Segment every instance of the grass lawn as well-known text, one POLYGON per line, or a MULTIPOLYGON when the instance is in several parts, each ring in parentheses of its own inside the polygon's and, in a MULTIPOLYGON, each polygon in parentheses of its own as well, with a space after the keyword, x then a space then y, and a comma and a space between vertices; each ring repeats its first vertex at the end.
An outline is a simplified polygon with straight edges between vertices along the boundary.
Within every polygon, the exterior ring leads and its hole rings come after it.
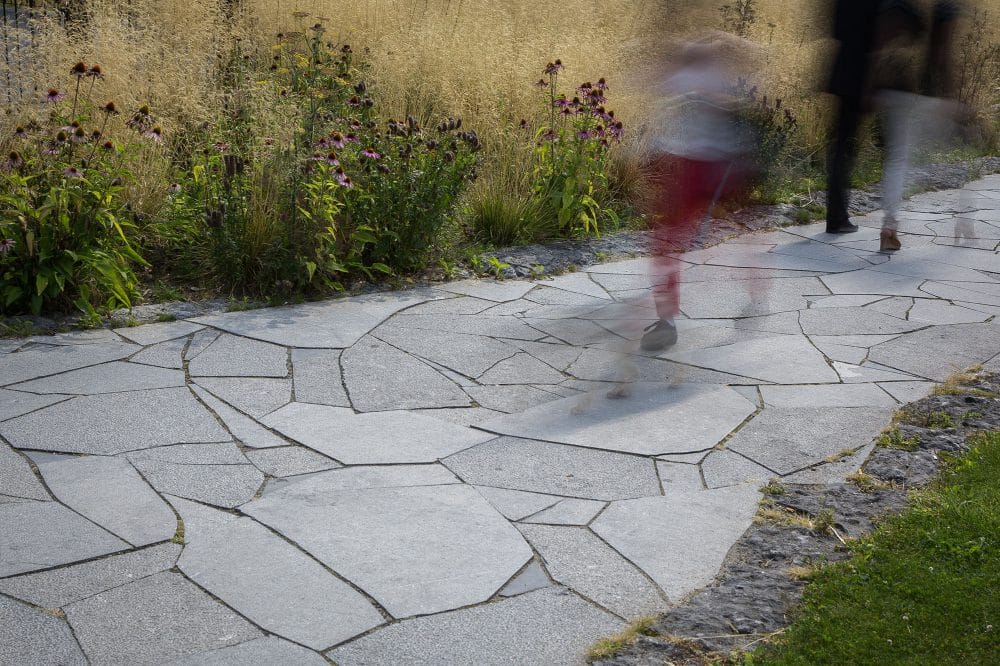
POLYGON ((1000 664, 1000 432, 977 438, 970 454, 954 461, 936 483, 916 497, 909 511, 887 520, 877 531, 853 544, 854 558, 818 571, 806 592, 804 609, 791 626, 774 643, 744 657, 745 665, 778 664, 854 664, 960 664, 964 666, 1000 664))

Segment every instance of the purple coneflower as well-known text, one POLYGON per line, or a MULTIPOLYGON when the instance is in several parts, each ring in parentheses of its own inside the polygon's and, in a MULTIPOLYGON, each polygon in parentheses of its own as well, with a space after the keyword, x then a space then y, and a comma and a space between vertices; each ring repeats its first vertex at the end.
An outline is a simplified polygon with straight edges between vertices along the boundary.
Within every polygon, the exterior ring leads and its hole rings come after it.
POLYGON ((70 137, 70 141, 74 143, 82 143, 86 142, 87 138, 86 133, 81 127, 77 127, 73 132, 70 137))
POLYGON ((74 167, 67 167, 63 173, 64 177, 72 179, 79 179, 83 178, 83 173, 78 168, 74 167))
POLYGON ((576 133, 577 137, 584 140, 588 139, 592 136, 590 132, 586 130, 581 130, 576 133))
POLYGON ((19 169, 24 163, 24 161, 20 154, 16 151, 11 151, 3 164, 3 171, 9 171, 19 169))
POLYGON ((27 135, 27 130, 22 126, 19 125, 15 128, 14 135, 15 138, 25 138, 27 135))
POLYGON ((114 150, 115 148, 115 144, 111 141, 105 141, 102 145, 102 149, 109 152, 114 150))
POLYGON ((331 151, 325 156, 323 160, 329 165, 335 167, 340 165, 336 152, 331 151))
POLYGON ((569 102, 564 94, 560 94, 553 102, 554 107, 563 108, 569 105, 569 102))
POLYGON ((575 89, 579 92, 585 94, 589 93, 593 88, 593 84, 590 82, 584 82, 579 86, 575 89))
POLYGON ((0 254, 6 254, 13 250, 16 244, 15 239, 6 238, 1 240, 0 241, 0 254))
POLYGON ((150 129, 142 134, 143 137, 150 139, 157 143, 162 143, 162 131, 159 126, 155 126, 150 129))
POLYGON ((181 185, 178 183, 172 183, 168 188, 168 194, 175 195, 180 193, 182 189, 181 185))
POLYGON ((541 89, 545 89, 545 88, 549 87, 549 82, 544 79, 539 79, 535 84, 535 86, 541 89))
POLYGON ((360 142, 358 137, 355 133, 351 132, 344 135, 344 140, 347 142, 360 142))
POLYGON ((113 101, 108 101, 101 110, 108 115, 117 115, 119 112, 116 105, 113 101))
POLYGON ((555 140, 556 136, 555 130, 549 129, 542 134, 540 138, 545 141, 550 141, 555 140))
POLYGON ((346 100, 346 104, 351 107, 356 107, 361 106, 362 103, 360 98, 358 95, 354 95, 346 100))
POLYGON ((525 119, 521 119, 519 123, 519 128, 523 130, 529 129, 529 124, 527 120, 525 119))
POLYGON ((92 64, 88 69, 85 75, 88 77, 97 78, 103 78, 103 74, 101 66, 98 64, 92 64))
POLYGON ((72 67, 70 72, 72 76, 73 75, 81 77, 87 74, 88 69, 84 62, 79 61, 72 67))
POLYGON ((543 73, 547 75, 552 75, 556 74, 564 69, 563 65, 559 59, 556 60, 547 64, 543 70, 543 73))
POLYGON ((362 156, 370 159, 377 160, 381 158, 381 154, 377 152, 371 148, 366 148, 360 151, 360 153, 362 156))
POLYGON ((46 92, 45 101, 52 103, 60 101, 65 97, 65 93, 60 93, 57 89, 51 88, 46 92))
POLYGON ((559 113, 563 116, 571 116, 575 114, 574 110, 567 106, 560 109, 559 113))
POLYGON ((605 78, 600 78, 594 87, 600 91, 604 91, 608 90, 608 86, 606 82, 605 78))

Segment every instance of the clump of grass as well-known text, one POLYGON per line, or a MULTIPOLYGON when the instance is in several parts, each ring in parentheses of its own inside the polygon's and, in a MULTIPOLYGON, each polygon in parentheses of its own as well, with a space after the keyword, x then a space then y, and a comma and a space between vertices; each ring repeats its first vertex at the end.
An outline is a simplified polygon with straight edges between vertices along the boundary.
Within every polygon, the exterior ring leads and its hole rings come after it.
POLYGON ((589 650, 587 658, 591 661, 610 657, 633 642, 639 635, 650 636, 655 636, 656 632, 653 628, 657 618, 653 616, 644 616, 630 623, 623 631, 610 637, 598 640, 589 650))
POLYGON ((996 618, 1000 616, 1000 597, 992 593, 1000 584, 1000 483, 1000 432, 974 439, 970 454, 953 462, 939 480, 919 496, 907 512, 887 519, 874 533, 851 543, 852 559, 819 570, 807 588, 802 613, 780 637, 750 655, 754 665, 815 664, 995 664, 998 644, 996 618))
POLYGON ((787 492, 785 487, 776 479, 772 479, 760 489, 762 493, 768 496, 778 496, 783 495, 787 492))
POLYGON ((926 416, 925 422, 927 427, 935 429, 949 429, 954 427, 954 422, 952 418, 948 413, 941 411, 936 411, 928 414, 926 416))
POLYGON ((860 490, 865 493, 873 493, 877 491, 892 488, 892 484, 880 480, 862 471, 860 471, 847 477, 847 481, 855 485, 860 490))
POLYGON ((982 371, 982 364, 976 364, 962 371, 952 374, 942 383, 934 387, 932 391, 932 395, 956 395, 965 393, 967 387, 975 383, 978 379, 982 371))
POLYGON ((888 430, 880 434, 875 440, 877 445, 881 447, 909 451, 914 451, 918 450, 920 442, 919 438, 915 437, 906 437, 898 427, 893 427, 888 430))

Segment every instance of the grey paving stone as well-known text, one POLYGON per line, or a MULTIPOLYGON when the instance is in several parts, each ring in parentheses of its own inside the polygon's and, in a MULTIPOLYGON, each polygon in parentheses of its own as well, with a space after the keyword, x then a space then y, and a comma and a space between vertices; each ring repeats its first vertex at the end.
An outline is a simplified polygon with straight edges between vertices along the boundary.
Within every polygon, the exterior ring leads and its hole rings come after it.
POLYGON ((519 350, 508 344, 483 336, 466 335, 449 332, 407 328, 387 325, 376 330, 372 335, 396 348, 434 362, 469 377, 477 377, 501 361, 515 355, 519 350))
POLYGON ((38 378, 124 358, 140 350, 138 346, 121 342, 104 343, 80 345, 29 345, 16 352, 0 355, 0 385, 6 386, 38 378))
POLYGON ((872 348, 869 356, 870 360, 935 381, 942 381, 955 372, 988 360, 1000 353, 1000 323, 995 322, 980 324, 965 324, 933 327, 872 348))
MULTIPOLYGON (((610 299, 610 297, 604 289, 592 279, 589 273, 585 272, 572 272, 550 278, 536 283, 544 286, 567 291, 582 294, 601 299, 610 299)), ((534 292, 528 296, 534 297, 534 292)))
POLYGON ((325 666, 328 662, 320 655, 303 647, 274 636, 266 636, 236 645, 200 653, 169 662, 171 666, 245 666, 249 664, 266 665, 295 664, 305 666, 325 666))
POLYGON ((867 357, 868 352, 867 348, 821 342, 817 342, 815 338, 820 336, 816 336, 812 339, 814 344, 828 359, 855 365, 862 363, 867 357))
POLYGON ((591 500, 569 498, 560 501, 550 508, 544 510, 525 519, 524 522, 529 523, 552 525, 586 525, 605 507, 607 503, 591 500))
POLYGON ((259 469, 269 476, 284 477, 323 471, 340 467, 337 463, 306 448, 297 446, 286 446, 278 448, 269 448, 250 451, 246 453, 247 458, 259 469))
POLYGON ((342 362, 345 382, 353 405, 357 410, 364 412, 421 408, 470 406, 470 400, 460 387, 429 366, 410 355, 368 335, 343 353, 342 362))
POLYGON ((918 381, 911 382, 888 382, 878 385, 893 397, 900 403, 904 404, 918 400, 930 394, 936 384, 934 382, 918 381))
POLYGON ((583 319, 561 319, 527 318, 523 320, 530 326, 546 335, 551 336, 562 342, 572 345, 580 346, 597 343, 613 339, 620 340, 618 337, 605 328, 591 321, 583 319))
POLYGON ((238 377, 284 377, 288 375, 288 353, 285 348, 261 341, 223 334, 189 363, 189 372, 191 376, 238 377))
POLYGON ((137 363, 171 369, 183 369, 183 352, 189 341, 185 338, 179 338, 150 346, 135 354, 130 359, 133 363, 137 363))
POLYGON ((0 389, 0 421, 16 417, 67 399, 72 396, 66 395, 38 395, 12 390, 0 389))
POLYGON ((222 442, 195 444, 184 444, 154 448, 130 453, 126 455, 132 462, 143 461, 155 461, 182 464, 214 464, 218 465, 235 464, 245 464, 249 462, 233 441, 222 442))
POLYGON ((215 378, 203 377, 197 379, 195 383, 230 405, 254 418, 262 417, 291 402, 292 392, 292 380, 285 378, 252 378, 248 377, 232 378, 215 378))
POLYGON ((486 385, 540 384, 556 384, 566 379, 566 376, 527 353, 518 353, 495 364, 487 371, 478 377, 479 382, 486 385))
POLYGON ((181 551, 181 546, 173 543, 165 543, 92 561, 51 570, 0 580, 0 591, 38 606, 49 608, 60 608, 72 603, 125 584, 173 568, 181 551))
POLYGON ((892 334, 909 332, 927 326, 923 323, 908 322, 865 308, 826 308, 801 311, 800 322, 803 332, 808 335, 892 334))
POLYGON ((750 484, 754 487, 760 486, 777 475, 773 472, 730 450, 718 450, 708 454, 700 465, 706 486, 711 489, 750 484))
POLYGON ((666 594, 670 601, 675 602, 688 593, 707 585, 716 576, 729 549, 750 525, 756 512, 760 494, 754 489, 745 486, 712 490, 702 490, 662 497, 655 497, 614 502, 590 527, 608 543, 649 575, 666 594))
POLYGON ((945 283, 928 282, 924 287, 927 293, 947 300, 965 303, 967 308, 976 305, 983 305, 995 307, 1000 307, 1000 290, 993 290, 990 285, 981 284, 945 283))
POLYGON ((625 291, 629 291, 649 289, 651 285, 651 276, 642 274, 627 274, 605 273, 590 272, 591 279, 605 289, 609 293, 625 291))
MULTIPOLYGON (((564 310, 562 306, 570 306, 565 310, 566 316, 581 316, 608 302, 611 298, 596 283, 592 283, 595 290, 599 290, 604 296, 594 296, 567 290, 553 288, 542 284, 524 297, 527 300, 543 306, 560 306, 551 309, 557 313, 564 310)), ((561 318, 558 314, 546 316, 540 315, 546 318, 561 318)), ((528 310, 528 314, 534 313, 536 309, 528 310)))
POLYGON ((893 296, 901 296, 922 297, 927 295, 918 289, 925 280, 921 278, 880 273, 870 270, 860 270, 855 272, 821 276, 820 280, 835 294, 879 294, 893 296))
POLYGON ((184 520, 186 545, 177 566, 196 583, 266 630, 314 649, 323 649, 349 639, 385 622, 379 612, 358 592, 331 574, 307 555, 251 519, 238 517, 176 498, 173 502, 184 520))
POLYGON ((201 325, 186 321, 174 321, 170 322, 161 322, 145 324, 141 326, 114 329, 115 333, 131 341, 144 346, 148 346, 179 338, 185 337, 202 329, 201 325))
POLYGON ((504 412, 501 412, 481 407, 468 407, 464 408, 449 408, 418 410, 414 410, 415 413, 422 414, 437 419, 463 426, 476 427, 489 420, 499 416, 504 412))
POLYGON ((445 460, 445 464, 466 482, 477 485, 588 499, 607 500, 660 495, 660 490, 652 461, 635 456, 617 453, 576 448, 557 444, 506 437, 502 437, 457 454, 445 460))
POLYGON ((532 560, 523 571, 513 578, 499 593, 501 597, 511 597, 547 587, 551 586, 552 584, 545 571, 537 560, 532 560))
POLYGON ((696 465, 702 461, 707 456, 711 449, 703 451, 690 453, 674 454, 669 454, 658 457, 659 459, 669 462, 676 462, 691 465, 696 465))
POLYGON ((440 463, 430 465, 401 465, 355 466, 284 479, 275 479, 270 482, 265 495, 281 490, 283 496, 301 499, 317 494, 323 494, 327 492, 384 488, 457 484, 462 482, 440 463))
POLYGON ((767 382, 788 383, 838 382, 839 376, 826 362, 821 353, 803 336, 782 336, 773 338, 753 340, 703 350, 669 353, 664 357, 680 362, 767 382))
POLYGON ((291 355, 293 370, 294 388, 296 401, 344 407, 351 406, 343 383, 340 365, 340 350, 319 350, 293 349, 291 355))
POLYGON ((224 508, 232 508, 250 501, 257 493, 264 481, 264 475, 250 463, 242 464, 183 464, 148 458, 133 459, 134 464, 152 486, 161 493, 192 499, 224 508))
POLYGON ((739 319, 733 323, 733 328, 789 335, 802 335, 802 329, 799 323, 799 312, 795 312, 786 312, 769 315, 739 319))
POLYGON ((920 378, 917 376, 884 369, 880 367, 871 365, 867 362, 861 365, 856 365, 842 362, 834 361, 833 366, 840 376, 843 383, 851 383, 893 382, 898 381, 909 382, 920 378))
POLYGON ((27 461, 6 444, 0 441, 0 495, 46 501, 51 499, 44 487, 35 475, 27 461))
POLYGON ((586 447, 646 455, 689 452, 707 449, 719 442, 755 410, 755 406, 730 388, 696 384, 689 384, 672 387, 664 384, 630 384, 628 397, 616 399, 607 397, 604 391, 566 398, 530 409, 520 414, 501 417, 483 424, 482 428, 502 434, 586 447))
POLYGON ((25 344, 25 340, 2 340, 0 343, 0 353, 9 353, 15 351, 25 344))
POLYGON ((176 531, 176 519, 172 510, 146 483, 126 459, 101 456, 66 457, 61 461, 39 462, 38 468, 50 490, 60 502, 134 546, 142 546, 170 539, 176 531))
POLYGON ((185 351, 184 356, 185 360, 190 361, 199 355, 220 337, 220 331, 212 329, 206 329, 197 332, 191 336, 190 343, 185 351))
POLYGON ((983 322, 990 318, 990 315, 967 308, 938 301, 918 300, 909 313, 909 321, 922 322, 940 325, 945 324, 955 324, 983 322))
POLYGON ((185 386, 184 373, 178 370, 166 369, 120 361, 115 361, 67 372, 62 374, 18 384, 10 387, 19 390, 45 394, 68 394, 89 395, 185 386))
POLYGON ((410 307, 404 311, 408 314, 478 314, 497 305, 497 302, 468 296, 462 296, 449 293, 447 297, 410 307))
POLYGON ((242 618, 215 601, 179 574, 163 572, 99 594, 67 606, 65 612, 79 642, 91 663, 139 664, 158 664, 186 655, 236 644, 261 636, 260 632, 242 618))
POLYGON ((843 307, 858 307, 885 300, 885 296, 881 295, 835 295, 833 296, 809 296, 807 298, 812 308, 843 307))
POLYGON ((810 339, 819 346, 829 344, 835 344, 847 346, 853 346, 866 349, 881 343, 898 338, 901 335, 849 335, 843 336, 809 335, 810 339))
POLYGON ((478 386, 466 388, 466 393, 478 404, 491 410, 508 413, 520 412, 530 407, 543 403, 552 401, 560 397, 533 386, 505 385, 507 386, 478 386))
POLYGON ((495 508, 508 519, 516 521, 536 513, 554 505, 563 499, 558 496, 483 486, 476 486, 476 490, 495 508))
POLYGON ((479 666, 537 664, 552 666, 569 666, 581 663, 585 659, 587 647, 597 640, 621 630, 624 624, 613 616, 558 588, 547 588, 489 604, 429 617, 421 617, 395 624, 326 653, 328 657, 341 666, 409 664, 475 664, 479 666))
POLYGON ((518 528, 539 553, 553 579, 569 587, 608 610, 625 619, 632 619, 664 611, 667 607, 667 602, 655 585, 639 570, 588 530, 583 528, 542 525, 522 525, 518 528))
MULTIPOLYGON (((519 533, 472 488, 463 484, 367 489, 305 493, 301 484, 291 484, 243 507, 243 511, 279 531, 339 574, 366 591, 396 618, 439 612, 480 602, 494 595, 533 555, 519 533)), ((330 476, 338 471, 321 473, 330 476)))
POLYGON ((299 403, 293 403, 264 418, 263 423, 305 445, 346 464, 375 464, 432 462, 490 439, 492 435, 413 412, 397 411, 357 414, 349 409, 299 403))
MULTIPOLYGON (((663 494, 668 495, 680 490, 684 491, 703 488, 704 486, 698 465, 664 460, 657 460, 656 464, 658 473, 663 487, 663 494)), ((697 456, 704 456, 704 454, 697 454, 697 456)))
POLYGON ((743 281, 739 285, 732 282, 698 282, 683 285, 682 308, 687 316, 694 318, 722 318, 766 315, 784 311, 792 311, 806 308, 808 304, 805 294, 825 293, 826 289, 816 277, 777 280, 761 283, 754 281, 743 281))
POLYGON ((0 542, 0 577, 10 576, 69 563, 127 549, 127 544, 84 518, 55 502, 39 502, 0 503, 0 532, 5 536, 0 542))
POLYGON ((792 386, 760 386, 766 406, 789 408, 794 407, 892 407, 897 403, 891 396, 874 384, 828 384, 826 385, 792 386))
POLYGON ((907 315, 914 305, 914 299, 909 297, 901 297, 897 296, 884 299, 868 306, 867 309, 885 314, 901 319, 907 319, 907 315))
POLYGON ((268 342, 287 347, 308 348, 346 348, 351 346, 372 329, 396 312, 438 296, 432 291, 424 292, 406 292, 383 293, 330 301, 222 314, 196 318, 195 321, 238 335, 268 342))
POLYGON ((592 265, 584 268, 585 272, 592 273, 615 274, 630 275, 647 275, 650 271, 650 262, 648 258, 642 257, 592 265))
POLYGON ((79 397, 0 423, 0 435, 15 447, 69 453, 89 453, 106 455, 183 442, 210 442, 230 439, 225 431, 185 387, 79 397))
POLYGON ((517 318, 511 316, 477 315, 411 315, 403 313, 395 316, 389 321, 394 325, 417 329, 448 332, 517 340, 540 340, 544 335, 527 326, 517 318))
POLYGON ((858 472, 875 447, 874 443, 861 447, 858 451, 851 455, 824 463, 814 467, 799 471, 782 478, 782 482, 805 484, 828 484, 843 483, 851 475, 858 472))
POLYGON ((85 665, 87 662, 70 629, 65 621, 7 598, 0 596, 0 663, 12 666, 35 664, 85 665))
POLYGON ((233 436, 247 446, 255 448, 265 448, 287 445, 286 441, 264 428, 255 421, 239 412, 197 385, 192 385, 190 388, 201 401, 219 417, 233 436))
POLYGON ((455 293, 495 302, 505 302, 520 299, 536 286, 531 282, 519 281, 498 281, 481 279, 483 280, 467 280, 456 282, 449 282, 438 286, 441 290, 455 293))
POLYGON ((880 432, 890 419, 893 407, 873 408, 775 408, 764 410, 734 436, 727 444, 729 448, 782 475, 791 473, 820 462, 843 451, 868 442, 880 432))

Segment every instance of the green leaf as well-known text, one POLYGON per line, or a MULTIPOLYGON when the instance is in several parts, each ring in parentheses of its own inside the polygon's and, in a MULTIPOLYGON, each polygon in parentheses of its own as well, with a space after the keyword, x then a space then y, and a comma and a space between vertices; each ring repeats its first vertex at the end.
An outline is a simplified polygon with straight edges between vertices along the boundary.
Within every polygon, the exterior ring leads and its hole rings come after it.
POLYGON ((44 293, 49 283, 49 277, 40 273, 36 275, 36 293, 39 297, 44 293))
POLYGON ((314 276, 317 269, 317 264, 311 261, 305 261, 304 265, 307 271, 308 279, 309 282, 312 282, 314 276))

